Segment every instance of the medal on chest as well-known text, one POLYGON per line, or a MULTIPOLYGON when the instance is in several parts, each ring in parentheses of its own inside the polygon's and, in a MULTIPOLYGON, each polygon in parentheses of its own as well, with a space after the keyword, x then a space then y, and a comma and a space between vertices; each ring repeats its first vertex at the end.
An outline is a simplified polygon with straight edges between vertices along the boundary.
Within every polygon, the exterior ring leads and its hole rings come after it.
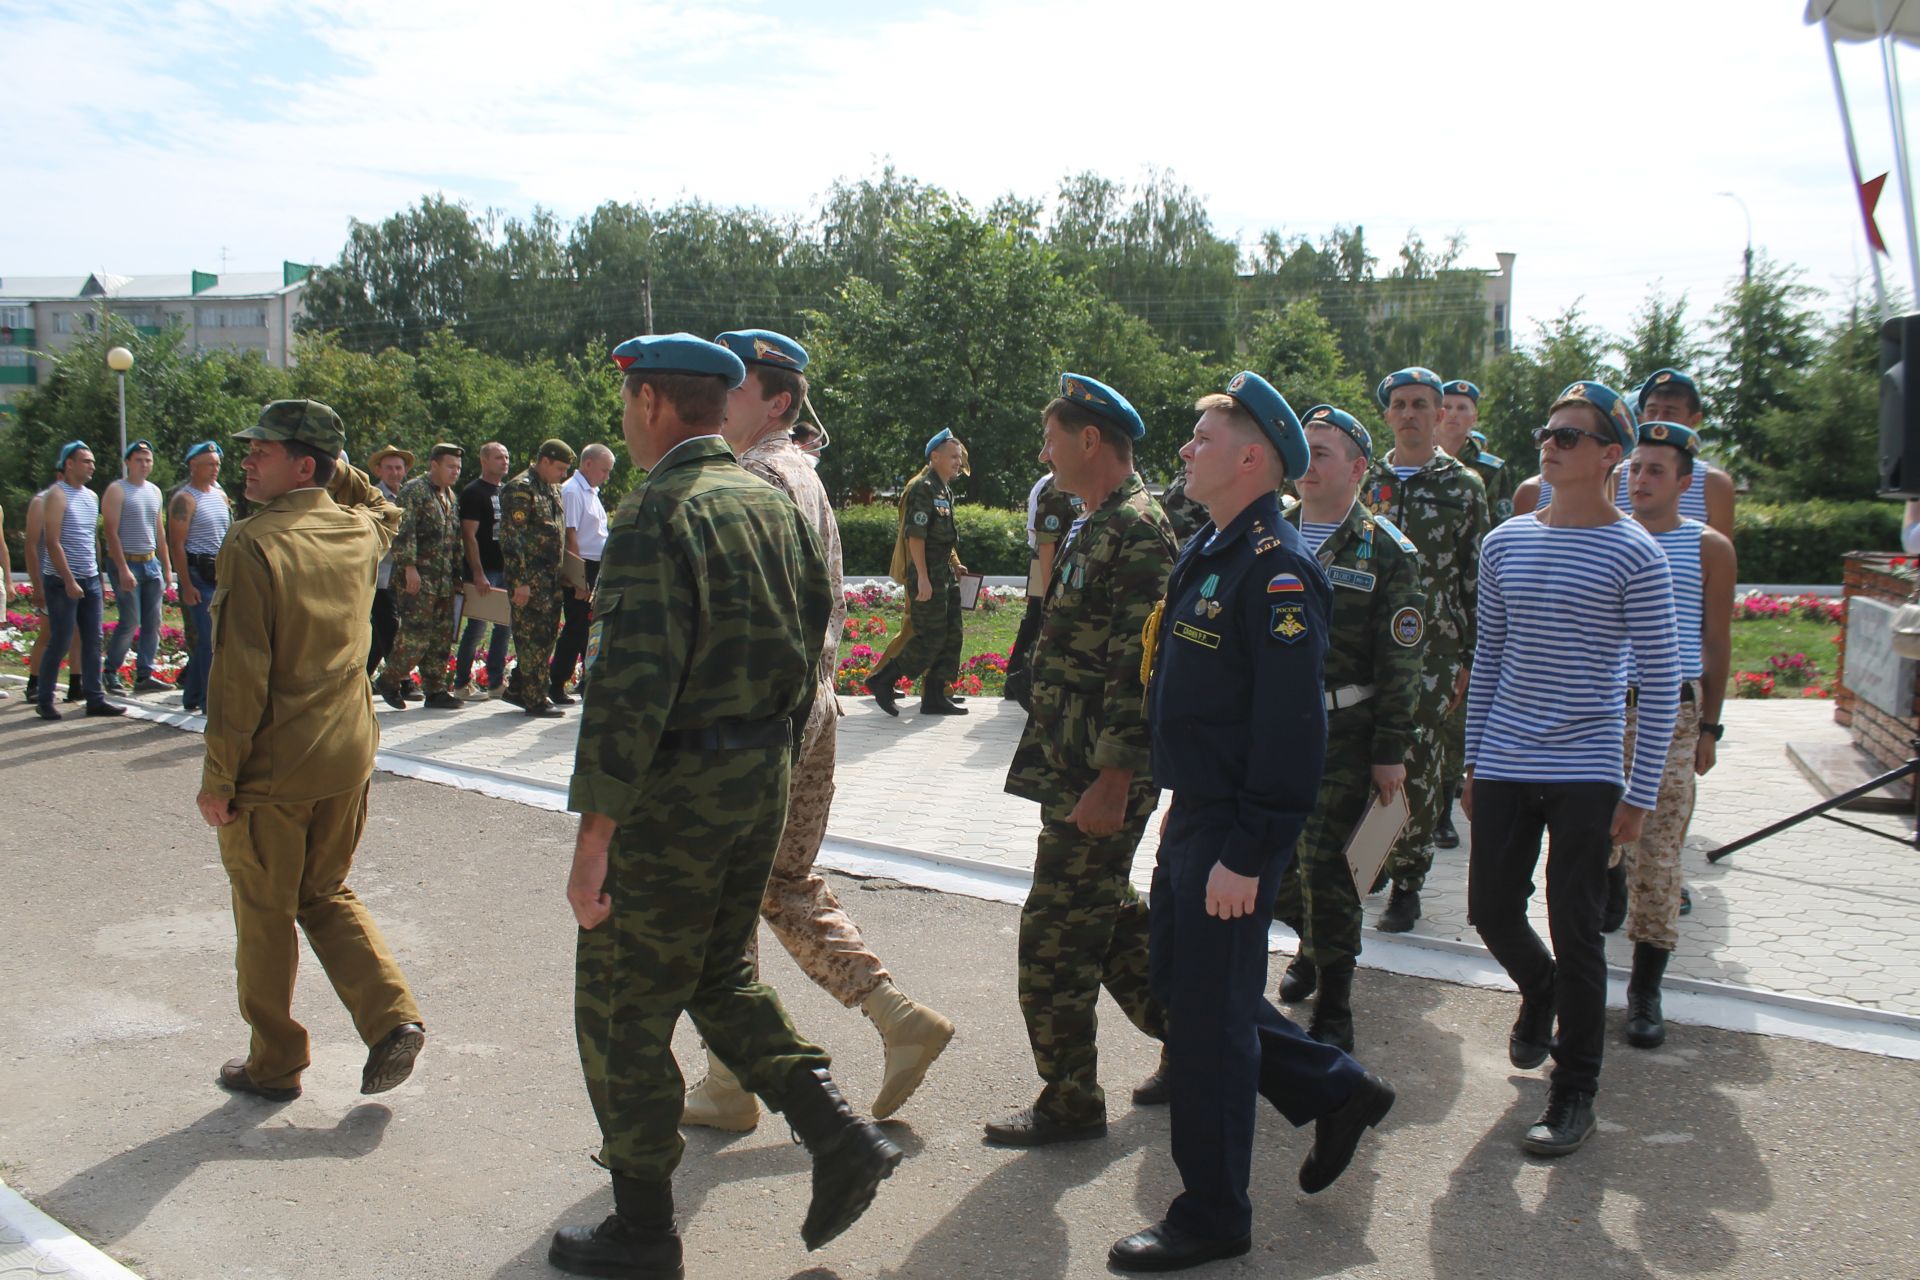
POLYGON ((1201 584, 1201 598, 1196 603, 1193 611, 1195 615, 1211 618, 1219 617, 1223 607, 1219 601, 1211 598, 1219 586, 1219 575, 1213 572, 1201 584))

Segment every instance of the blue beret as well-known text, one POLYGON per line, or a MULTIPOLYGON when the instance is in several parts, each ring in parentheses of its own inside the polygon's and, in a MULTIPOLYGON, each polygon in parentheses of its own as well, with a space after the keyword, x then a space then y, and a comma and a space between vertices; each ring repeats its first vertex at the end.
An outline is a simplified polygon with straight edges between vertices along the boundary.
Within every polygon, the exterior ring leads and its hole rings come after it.
POLYGON ((1437 374, 1427 368, 1415 366, 1406 368, 1390 374, 1380 382, 1375 396, 1383 409, 1389 404, 1392 390, 1411 385, 1424 386, 1433 390, 1437 397, 1443 395, 1442 381, 1437 374))
POLYGON ((1470 438, 1482 445, 1487 444, 1487 437, 1484 432, 1477 430, 1470 430, 1468 434, 1470 438))
POLYGON ((1125 397, 1102 382, 1079 374, 1068 372, 1060 376, 1060 397, 1072 401, 1127 432, 1131 440, 1138 441, 1145 436, 1145 425, 1139 414, 1125 397))
POLYGON ((616 346, 611 353, 612 361, 624 372, 653 372, 719 377, 726 381, 729 388, 738 388, 745 380, 745 367, 739 356, 728 348, 686 333, 632 337, 616 346))
POLYGON ((1637 438, 1642 445, 1650 443, 1669 445, 1691 456, 1697 456, 1700 446, 1700 438, 1697 432, 1680 424, 1662 421, 1654 421, 1639 424, 1637 438))
POLYGON ((76 439, 65 444, 60 450, 56 464, 58 469, 64 469, 72 455, 78 450, 90 448, 85 441, 76 439))
POLYGON ((1636 410, 1643 410, 1650 395, 1657 391, 1680 391, 1688 394, 1697 405, 1700 399, 1699 390, 1693 378, 1684 372, 1669 368, 1663 368, 1656 371, 1645 380, 1638 389, 1635 404, 1636 410))
POLYGON ((925 443, 924 456, 930 458, 932 453, 943 444, 956 439, 950 428, 944 428, 925 443))
POLYGON ((190 446, 185 456, 185 461, 190 462, 199 455, 209 451, 223 458, 224 454, 218 443, 212 440, 205 440, 190 446))
POLYGON ((716 343, 727 348, 748 365, 756 364, 798 372, 803 371, 809 362, 809 356, 803 347, 791 338, 768 330, 755 329, 722 333, 715 338, 716 343))
POLYGON ((130 457, 133 452, 144 449, 151 453, 155 452, 150 442, 142 439, 129 442, 123 452, 123 460, 130 457))
POLYGON ((1442 388, 1442 395, 1459 395, 1468 397, 1477 403, 1481 395, 1480 389, 1470 381, 1462 380, 1453 380, 1445 383, 1442 388))
POLYGON ((1289 477, 1303 474, 1310 464, 1310 452, 1299 419, 1281 394, 1261 376, 1251 371, 1241 371, 1230 380, 1225 392, 1253 416, 1263 433, 1281 455, 1289 477))
POLYGON ((1571 384, 1560 393, 1551 406, 1550 412, 1567 404, 1584 402, 1599 410, 1608 420, 1616 440, 1624 451, 1631 451, 1635 444, 1637 432, 1637 417, 1624 397, 1604 384, 1594 381, 1581 381, 1571 384))
POLYGON ((1352 440, 1366 458, 1372 459, 1370 434, 1362 424, 1350 414, 1331 405, 1321 404, 1310 408, 1304 418, 1305 427, 1325 426, 1338 430, 1352 440))

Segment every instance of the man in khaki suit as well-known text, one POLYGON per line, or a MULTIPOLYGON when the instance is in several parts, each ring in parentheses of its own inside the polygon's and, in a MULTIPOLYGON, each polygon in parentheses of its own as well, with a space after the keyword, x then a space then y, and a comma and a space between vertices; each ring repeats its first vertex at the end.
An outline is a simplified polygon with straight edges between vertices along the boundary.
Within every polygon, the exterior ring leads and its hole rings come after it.
POLYGON ((241 1012, 253 1031, 249 1054, 222 1066, 219 1084, 277 1102, 299 1097, 301 1074, 310 1063, 309 1038, 290 1010, 299 947, 294 925, 302 929, 369 1049, 360 1092, 381 1093, 405 1080, 425 1040, 418 1008, 376 924, 344 882, 364 825, 377 733, 365 670, 374 568, 393 538, 401 516, 357 470, 336 461, 346 441, 340 418, 323 403, 298 399, 267 404, 256 425, 234 435, 251 443, 242 467, 255 513, 233 525, 219 555, 212 611, 215 659, 208 694, 200 813, 217 831, 221 856, 231 882, 237 937, 236 964, 241 1012))

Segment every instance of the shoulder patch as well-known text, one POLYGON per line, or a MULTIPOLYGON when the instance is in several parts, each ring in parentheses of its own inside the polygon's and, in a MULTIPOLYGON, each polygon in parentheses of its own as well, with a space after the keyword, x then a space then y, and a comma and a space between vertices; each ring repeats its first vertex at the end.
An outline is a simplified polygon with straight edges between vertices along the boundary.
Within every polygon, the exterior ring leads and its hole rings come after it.
POLYGON ((1060 520, 1059 516, 1050 514, 1045 517, 1042 523, 1042 527, 1047 531, 1056 531, 1060 526, 1060 520))
POLYGON ((1397 611, 1390 621, 1390 630, 1395 642, 1403 647, 1411 648, 1420 643, 1424 635, 1424 618, 1419 609, 1409 606, 1397 611))
POLYGON ((1279 538, 1267 534, 1253 544, 1253 554, 1260 555, 1280 548, 1284 545, 1279 538))
POLYGON ((929 523, 929 513, 923 511, 913 513, 912 519, 914 524, 924 526, 929 523))
POLYGON ((1478 462, 1496 470, 1503 468, 1506 464, 1504 459, 1483 450, 1477 457, 1478 462))
POLYGON ((1288 644, 1296 643, 1310 631, 1305 619, 1306 615, 1305 606, 1298 604, 1277 604, 1271 606, 1270 627, 1272 636, 1288 644))
POLYGON ((1418 550, 1415 544, 1386 517, 1376 513, 1373 517, 1375 523, 1392 538, 1396 541, 1403 551, 1418 555, 1418 550))

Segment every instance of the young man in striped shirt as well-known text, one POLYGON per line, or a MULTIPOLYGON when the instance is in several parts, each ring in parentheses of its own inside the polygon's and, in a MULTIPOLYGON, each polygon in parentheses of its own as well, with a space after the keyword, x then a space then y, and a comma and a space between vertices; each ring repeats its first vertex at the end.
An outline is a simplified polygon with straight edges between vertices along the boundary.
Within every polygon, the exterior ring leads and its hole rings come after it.
MULTIPOLYGON (((1695 776, 1711 770, 1723 726, 1719 722, 1731 661, 1730 630, 1737 562, 1732 542, 1720 532, 1681 514, 1683 497, 1700 477, 1696 464, 1700 437, 1680 423, 1653 421, 1640 424, 1637 447, 1624 471, 1634 518, 1654 536, 1669 561, 1674 591, 1681 685, 1678 717, 1669 743, 1655 811, 1644 824, 1639 840, 1624 846, 1623 857, 1630 884, 1628 934, 1635 947, 1628 991, 1627 1042, 1641 1048, 1658 1047, 1665 1039, 1660 987, 1668 959, 1678 942, 1677 925, 1681 908, 1681 850, 1695 803, 1695 776)), ((1636 709, 1628 711, 1628 753, 1633 753, 1636 709)))
POLYGON ((1604 1040, 1606 965, 1601 928, 1611 847, 1635 840, 1655 804, 1680 690, 1672 585, 1666 559, 1651 533, 1613 507, 1610 473, 1635 442, 1635 419, 1624 398, 1598 382, 1579 382, 1562 391, 1537 439, 1543 473, 1556 490, 1552 505, 1497 526, 1481 547, 1477 647, 1468 695, 1466 807, 1472 826, 1468 908, 1482 939, 1519 988, 1523 1001, 1509 1040, 1510 1061, 1524 1071, 1555 1057, 1547 1107, 1525 1136, 1524 1148, 1538 1155, 1570 1154, 1590 1136, 1604 1040), (1552 953, 1530 926, 1526 913, 1543 832, 1549 835, 1546 883, 1552 953), (1621 787, 1628 684, 1638 687, 1640 736, 1621 787))

